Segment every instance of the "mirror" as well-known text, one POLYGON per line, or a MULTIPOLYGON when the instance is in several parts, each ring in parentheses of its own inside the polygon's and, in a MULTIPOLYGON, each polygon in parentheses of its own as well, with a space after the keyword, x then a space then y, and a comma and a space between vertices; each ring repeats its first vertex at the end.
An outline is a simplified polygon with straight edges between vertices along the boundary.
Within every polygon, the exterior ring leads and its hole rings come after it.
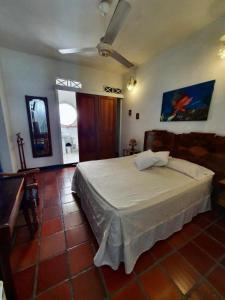
POLYGON ((51 138, 49 121, 48 108, 47 98, 45 97, 26 96, 25 95, 29 126, 30 135, 33 157, 43 157, 52 155, 52 151, 51 138))

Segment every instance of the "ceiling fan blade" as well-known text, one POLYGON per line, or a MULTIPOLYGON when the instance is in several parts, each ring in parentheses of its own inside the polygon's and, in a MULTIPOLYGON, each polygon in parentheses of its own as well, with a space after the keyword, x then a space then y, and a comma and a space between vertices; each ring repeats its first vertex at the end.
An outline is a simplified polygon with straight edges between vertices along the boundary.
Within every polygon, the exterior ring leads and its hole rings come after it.
POLYGON ((92 55, 93 53, 93 55, 97 54, 97 48, 95 47, 88 47, 90 48, 86 47, 88 48, 78 48, 62 49, 57 50, 62 54, 75 54, 88 55, 92 55))
POLYGON ((105 34, 101 41, 108 44, 112 44, 120 30, 131 8, 131 5, 125 0, 119 0, 113 15, 111 19, 105 34))
POLYGON ((111 54, 111 58, 112 57, 120 63, 126 67, 129 68, 133 67, 134 65, 124 57, 114 50, 113 50, 111 54))

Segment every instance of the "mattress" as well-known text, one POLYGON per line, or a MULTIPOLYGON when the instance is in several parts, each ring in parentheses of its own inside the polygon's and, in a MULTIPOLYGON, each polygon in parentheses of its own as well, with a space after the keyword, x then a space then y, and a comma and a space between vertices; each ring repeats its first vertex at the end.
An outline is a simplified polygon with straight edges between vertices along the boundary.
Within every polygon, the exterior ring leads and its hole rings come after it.
POLYGON ((184 224, 190 221, 196 214, 206 211, 210 209, 210 194, 212 175, 205 176, 200 180, 196 180, 184 174, 165 167, 155 167, 140 171, 135 168, 133 155, 126 157, 79 163, 74 174, 72 190, 77 193, 81 200, 82 207, 87 217, 98 242, 99 248, 94 259, 95 266, 110 265, 115 271, 119 266, 120 262, 124 262, 126 274, 131 272, 139 255, 150 248, 159 240, 166 238, 176 231, 181 229, 184 224))

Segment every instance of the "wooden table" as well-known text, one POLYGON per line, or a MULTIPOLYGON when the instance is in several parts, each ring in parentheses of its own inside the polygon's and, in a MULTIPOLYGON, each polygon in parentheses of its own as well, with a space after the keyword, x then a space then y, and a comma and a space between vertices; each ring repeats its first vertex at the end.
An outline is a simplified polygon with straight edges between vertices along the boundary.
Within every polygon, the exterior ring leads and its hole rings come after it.
POLYGON ((123 156, 127 156, 140 153, 140 151, 138 150, 124 149, 123 150, 123 156))
POLYGON ((14 286, 13 277, 11 269, 10 260, 10 256, 11 240, 16 220, 18 215, 20 204, 22 200, 24 192, 24 178, 19 177, 15 178, 6 178, 0 180, 0 267, 1 275, 4 285, 7 300, 13 300, 17 299, 16 290, 14 286))

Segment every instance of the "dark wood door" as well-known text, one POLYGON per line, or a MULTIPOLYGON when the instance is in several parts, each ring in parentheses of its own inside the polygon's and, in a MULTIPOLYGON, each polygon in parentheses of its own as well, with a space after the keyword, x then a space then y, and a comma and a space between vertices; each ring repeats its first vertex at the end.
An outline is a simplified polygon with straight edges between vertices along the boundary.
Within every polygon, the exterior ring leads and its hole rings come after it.
POLYGON ((99 96, 98 103, 98 132, 97 130, 98 136, 98 158, 101 159, 111 158, 116 156, 116 99, 111 97, 101 96, 99 96))
POLYGON ((98 159, 98 152, 97 129, 97 121, 98 105, 96 105, 98 102, 98 96, 88 94, 78 93, 76 95, 77 106, 78 118, 78 131, 79 153, 80 161, 85 161, 98 159))

